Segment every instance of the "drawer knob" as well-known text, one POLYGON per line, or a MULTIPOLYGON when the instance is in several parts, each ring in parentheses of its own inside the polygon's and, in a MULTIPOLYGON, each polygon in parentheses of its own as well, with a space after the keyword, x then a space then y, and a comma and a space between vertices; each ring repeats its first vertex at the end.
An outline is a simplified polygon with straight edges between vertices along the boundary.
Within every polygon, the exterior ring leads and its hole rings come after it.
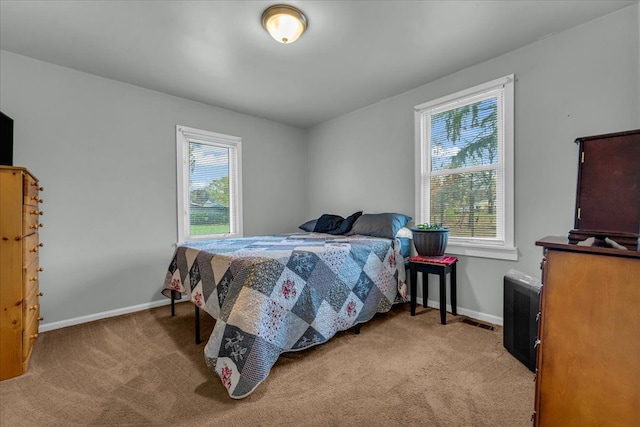
POLYGON ((38 279, 38 277, 36 276, 31 276, 33 277, 29 278, 29 281, 37 281, 38 279))
POLYGON ((39 335, 40 334, 35 333, 37 334, 34 334, 30 335, 30 339, 37 339, 39 335))
POLYGON ((38 295, 40 297, 41 297, 45 294, 43 292, 39 292, 38 295))
POLYGON ((41 267, 39 268, 38 269, 39 272, 41 272, 45 270, 41 267))
POLYGON ((38 202, 39 203, 43 203, 43 200, 38 197, 39 196, 34 196, 32 197, 31 198, 31 199, 38 202))
POLYGON ((30 307, 29 306, 29 310, 36 310, 38 307, 37 303, 36 305, 34 305, 30 307))
POLYGON ((45 319, 43 317, 39 317, 38 320, 38 321, 42 321, 45 319))

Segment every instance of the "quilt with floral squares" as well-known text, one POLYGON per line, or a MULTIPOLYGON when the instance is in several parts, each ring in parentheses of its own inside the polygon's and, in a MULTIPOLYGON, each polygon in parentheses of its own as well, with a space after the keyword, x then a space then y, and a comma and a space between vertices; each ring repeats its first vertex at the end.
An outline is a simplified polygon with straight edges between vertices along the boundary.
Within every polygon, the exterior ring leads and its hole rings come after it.
POLYGON ((172 290, 189 295, 191 301, 216 319, 214 329, 205 348, 205 361, 220 377, 231 398, 245 398, 265 379, 281 353, 302 350, 327 341, 338 332, 369 320, 378 312, 386 312, 403 297, 405 273, 399 241, 395 240, 362 236, 337 236, 319 233, 298 234, 190 242, 177 247, 169 268, 162 293, 171 297, 172 290))

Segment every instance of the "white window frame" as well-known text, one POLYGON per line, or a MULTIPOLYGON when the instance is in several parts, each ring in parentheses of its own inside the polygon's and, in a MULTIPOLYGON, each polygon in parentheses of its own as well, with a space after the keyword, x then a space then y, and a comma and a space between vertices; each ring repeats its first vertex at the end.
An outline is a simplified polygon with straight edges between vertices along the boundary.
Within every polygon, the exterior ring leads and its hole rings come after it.
POLYGON ((478 239, 449 236, 446 252, 450 254, 510 260, 518 260, 518 253, 515 243, 515 207, 514 162, 514 75, 512 74, 471 88, 418 105, 414 107, 415 143, 415 184, 416 224, 428 222, 430 217, 429 206, 430 187, 429 182, 431 158, 430 131, 424 122, 427 115, 456 108, 457 104, 464 105, 470 102, 473 98, 482 99, 483 94, 501 91, 503 98, 502 124, 497 131, 503 135, 497 172, 502 174, 503 188, 496 188, 497 196, 503 198, 502 210, 497 213, 497 226, 501 228, 498 239, 478 239))
POLYGON ((178 231, 178 242, 197 240, 243 237, 242 195, 242 173, 241 169, 242 161, 242 138, 178 125, 176 129, 177 171, 177 199, 178 231), (230 198, 229 202, 230 218, 230 232, 225 234, 203 235, 191 236, 189 222, 190 197, 189 192, 189 142, 195 142, 229 149, 229 172, 230 198))

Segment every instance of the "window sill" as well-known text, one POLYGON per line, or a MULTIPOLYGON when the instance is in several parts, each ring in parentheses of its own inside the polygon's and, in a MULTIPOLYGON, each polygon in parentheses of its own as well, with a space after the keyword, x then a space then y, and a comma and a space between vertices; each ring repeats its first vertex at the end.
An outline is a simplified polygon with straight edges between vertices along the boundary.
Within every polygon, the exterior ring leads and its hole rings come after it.
POLYGON ((449 243, 446 250, 446 254, 458 255, 496 259, 518 261, 518 252, 516 247, 505 247, 487 246, 473 245, 475 246, 467 245, 458 245, 449 243))
POLYGON ((178 243, 183 243, 199 241, 212 240, 233 239, 243 237, 238 233, 227 233, 225 234, 208 235, 200 236, 189 236, 185 239, 178 243))

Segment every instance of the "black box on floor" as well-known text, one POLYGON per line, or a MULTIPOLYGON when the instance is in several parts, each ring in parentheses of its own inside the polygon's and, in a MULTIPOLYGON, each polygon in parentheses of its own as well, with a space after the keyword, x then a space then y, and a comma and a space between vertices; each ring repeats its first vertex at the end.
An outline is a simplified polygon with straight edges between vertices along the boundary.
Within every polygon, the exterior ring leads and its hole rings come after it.
POLYGON ((538 332, 538 324, 537 317, 540 310, 540 298, 541 284, 540 279, 529 276, 519 271, 511 269, 504 277, 504 304, 503 309, 504 315, 503 338, 504 347, 515 357, 528 367, 531 371, 535 371, 537 358, 535 344, 538 332))

